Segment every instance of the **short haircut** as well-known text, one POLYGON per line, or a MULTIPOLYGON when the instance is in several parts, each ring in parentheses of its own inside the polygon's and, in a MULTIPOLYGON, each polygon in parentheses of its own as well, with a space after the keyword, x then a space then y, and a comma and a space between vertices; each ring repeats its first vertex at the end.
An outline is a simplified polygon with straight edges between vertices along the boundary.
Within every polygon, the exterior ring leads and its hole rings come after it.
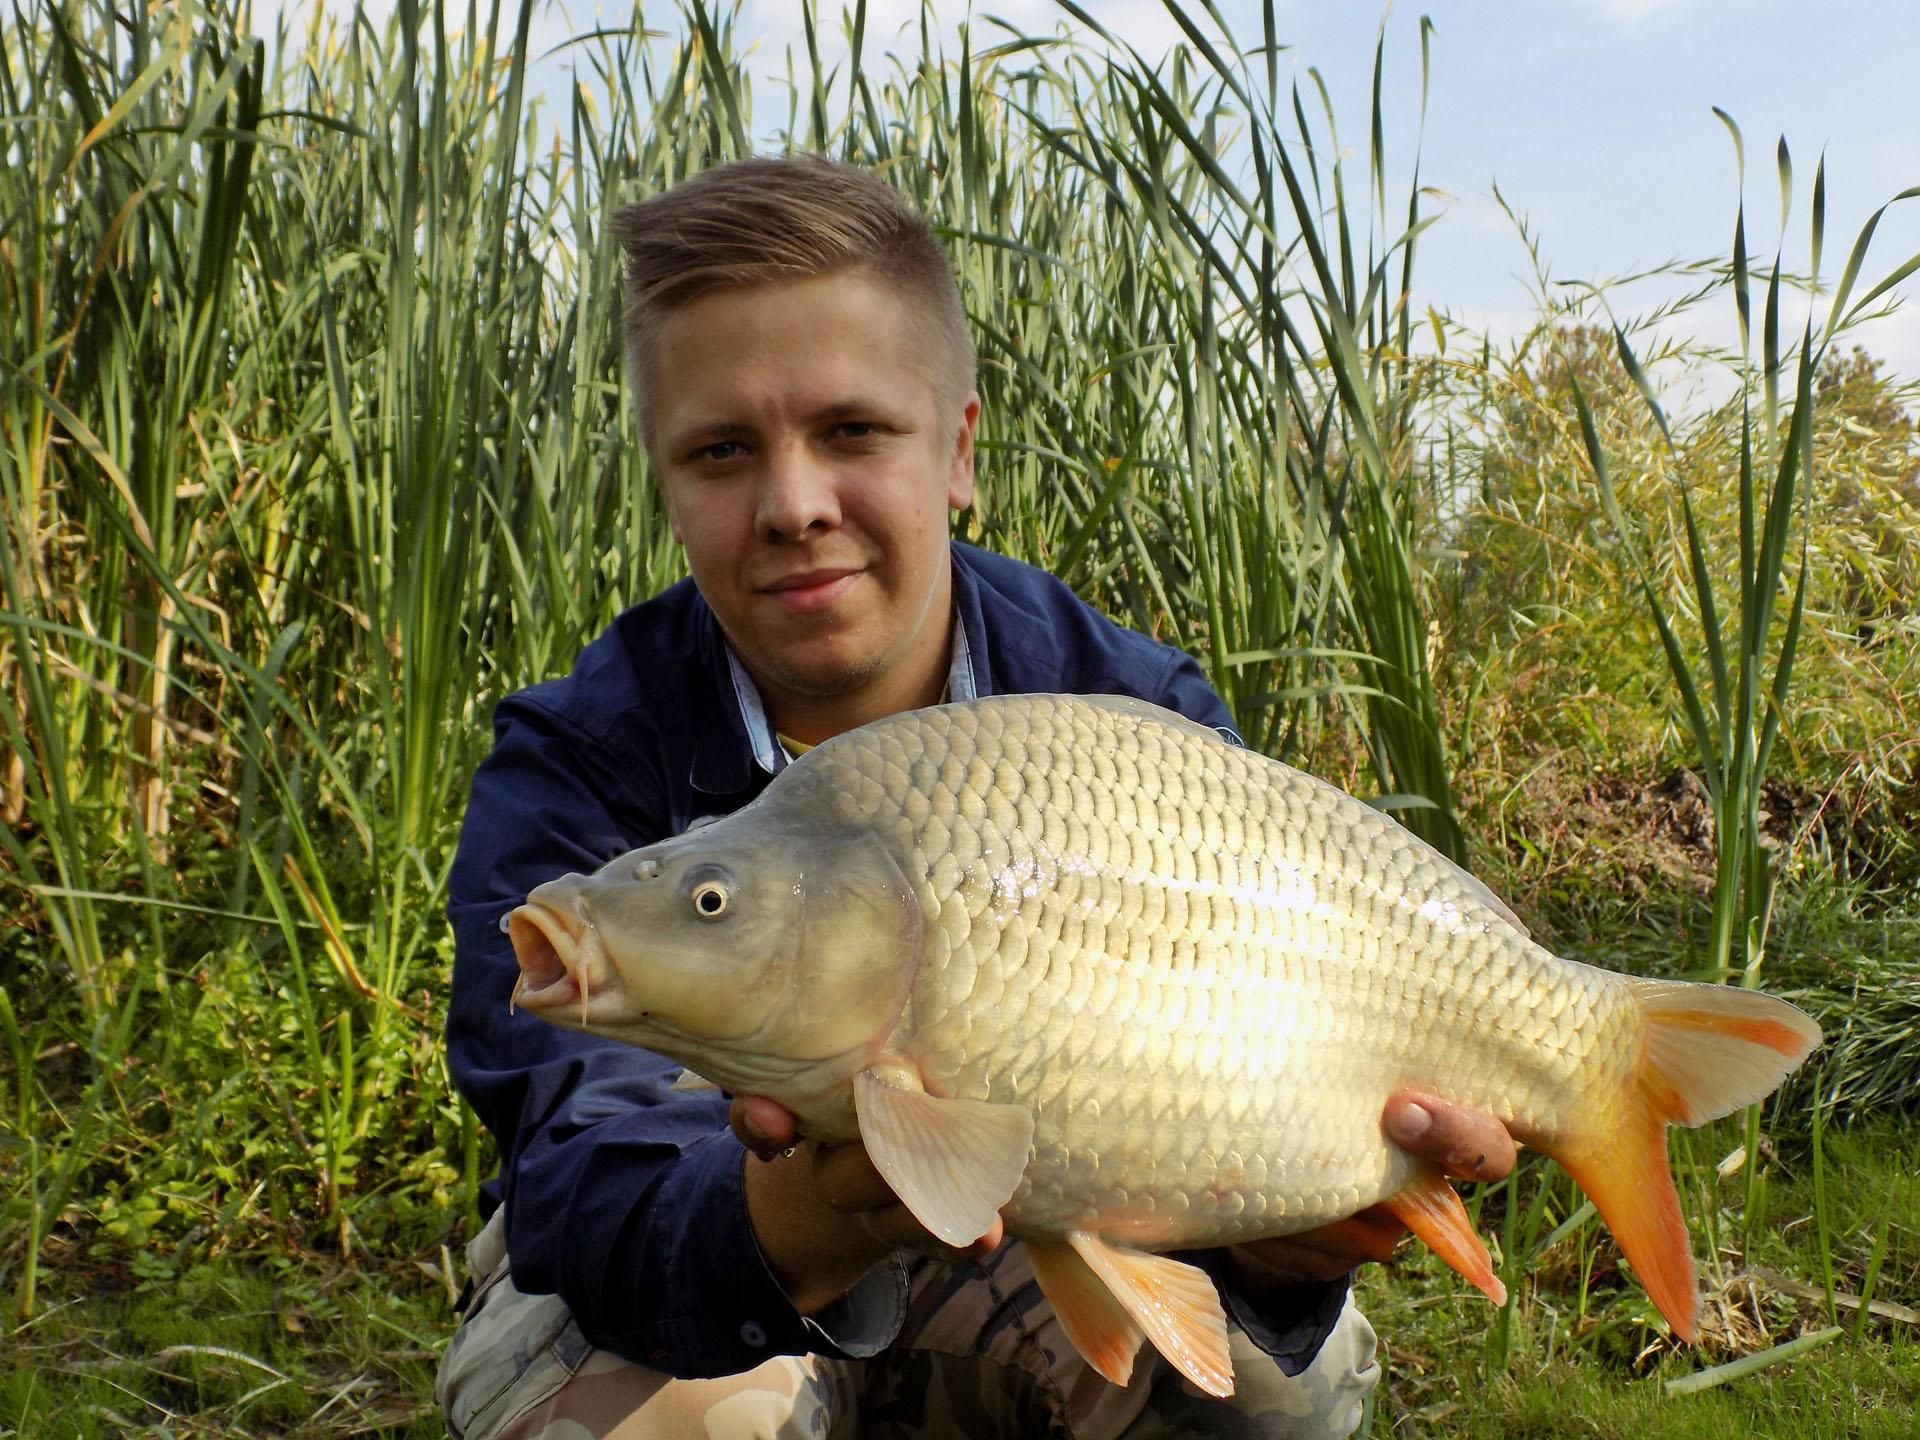
POLYGON ((624 344, 628 374, 644 434, 652 442, 647 386, 658 334, 670 312, 716 289, 796 280, 861 270, 894 287, 913 310, 929 362, 929 378, 943 401, 957 401, 975 387, 977 359, 949 259, 924 216, 898 192, 864 168, 798 153, 782 158, 753 157, 707 169, 647 199, 618 208, 610 223, 625 256, 624 344))

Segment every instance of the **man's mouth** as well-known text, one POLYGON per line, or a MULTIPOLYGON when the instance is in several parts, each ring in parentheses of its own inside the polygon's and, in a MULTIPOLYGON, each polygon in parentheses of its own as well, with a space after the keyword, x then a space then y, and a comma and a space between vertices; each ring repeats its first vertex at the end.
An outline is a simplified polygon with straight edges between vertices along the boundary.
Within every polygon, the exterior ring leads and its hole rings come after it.
POLYGON ((858 570, 834 568, 810 570, 783 577, 761 587, 761 592, 790 612, 805 613, 827 608, 838 602, 851 588, 862 572, 858 570))

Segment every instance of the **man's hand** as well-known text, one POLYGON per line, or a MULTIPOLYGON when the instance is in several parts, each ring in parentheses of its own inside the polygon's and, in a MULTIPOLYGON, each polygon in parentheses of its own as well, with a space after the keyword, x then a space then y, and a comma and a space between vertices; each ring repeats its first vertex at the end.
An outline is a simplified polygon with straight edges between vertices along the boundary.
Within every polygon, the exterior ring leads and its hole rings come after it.
MULTIPOLYGON (((1252 1289, 1276 1288, 1306 1282, 1328 1282, 1346 1274, 1362 1262, 1386 1260, 1407 1231, 1383 1206, 1374 1206, 1342 1221, 1310 1231, 1237 1245, 1229 1251, 1238 1277, 1252 1289)), ((1389 1099, 1382 1120, 1387 1138, 1414 1154, 1433 1162, 1452 1178, 1482 1181, 1500 1180, 1512 1170, 1518 1156, 1515 1143, 1503 1124, 1489 1115, 1415 1092, 1398 1092, 1389 1099)))
POLYGON ((860 1142, 829 1145, 799 1139, 796 1118, 777 1103, 762 1097, 738 1097, 730 1106, 730 1127, 752 1154, 745 1166, 745 1192, 749 1218, 765 1260, 798 1312, 812 1315, 851 1289, 870 1268, 896 1249, 910 1248, 954 1261, 983 1258, 1004 1240, 1004 1224, 997 1216, 988 1234, 960 1250, 944 1244, 921 1226, 883 1180, 860 1142))

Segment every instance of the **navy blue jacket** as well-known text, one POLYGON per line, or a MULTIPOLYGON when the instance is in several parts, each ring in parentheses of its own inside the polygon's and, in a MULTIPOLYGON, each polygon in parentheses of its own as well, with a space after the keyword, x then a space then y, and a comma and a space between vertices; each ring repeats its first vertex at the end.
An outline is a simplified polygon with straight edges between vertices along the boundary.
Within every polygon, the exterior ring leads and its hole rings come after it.
MULTIPOLYGON (((647 1052, 508 1013, 517 967, 501 922, 533 886, 569 871, 592 872, 611 858, 747 804, 784 763, 754 688, 691 581, 628 610, 582 652, 570 676, 507 697, 494 712, 495 747, 476 773, 449 889, 456 958, 447 1032, 452 1074, 506 1157, 482 1198, 485 1210, 505 1202, 512 1277, 523 1291, 560 1294, 591 1342, 679 1377, 736 1374, 779 1352, 871 1356, 892 1341, 904 1315, 906 1269, 896 1258, 816 1317, 799 1316, 761 1259, 744 1207, 742 1147, 728 1128, 723 1096, 669 1090, 679 1066, 647 1052)), ((1231 733, 1230 718, 1191 657, 1110 623, 1044 572, 958 543, 952 547, 955 632, 949 698, 1032 692, 1130 693, 1231 733)), ((1336 1319, 1347 1289, 1343 1282, 1290 1292, 1290 1314, 1264 1314, 1224 1285, 1229 1312, 1291 1374, 1308 1364, 1336 1319)), ((1223 1279, 1217 1251, 1192 1257, 1223 1279)))

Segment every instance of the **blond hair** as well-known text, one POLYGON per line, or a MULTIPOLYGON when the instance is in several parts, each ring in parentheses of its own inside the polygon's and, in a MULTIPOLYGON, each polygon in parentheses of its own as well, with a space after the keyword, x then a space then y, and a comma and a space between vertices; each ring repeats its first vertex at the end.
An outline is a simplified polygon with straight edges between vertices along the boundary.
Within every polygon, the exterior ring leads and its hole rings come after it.
POLYGON ((611 228, 624 253, 626 295, 623 326, 627 369, 644 434, 652 441, 648 391, 654 347, 668 313, 712 291, 814 277, 861 270, 894 287, 912 310, 928 362, 928 378, 944 402, 956 402, 975 387, 976 356, 950 263, 924 216, 895 190, 866 170, 820 157, 797 153, 783 158, 753 157, 705 170, 658 194, 614 211, 611 228))

